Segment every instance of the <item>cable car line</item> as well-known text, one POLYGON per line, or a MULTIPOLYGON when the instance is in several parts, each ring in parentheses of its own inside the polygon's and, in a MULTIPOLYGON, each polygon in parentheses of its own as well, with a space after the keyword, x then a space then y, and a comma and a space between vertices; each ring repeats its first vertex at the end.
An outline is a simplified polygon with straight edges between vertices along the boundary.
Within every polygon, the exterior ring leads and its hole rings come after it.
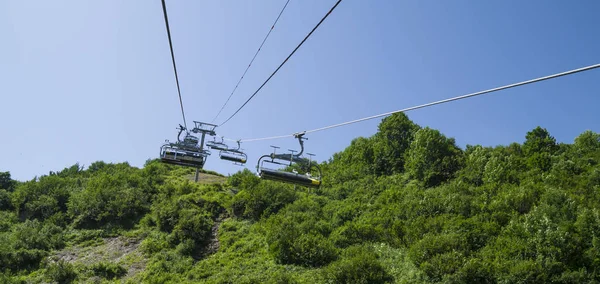
POLYGON ((179 131, 176 142, 169 142, 167 139, 160 149, 160 158, 163 163, 196 168, 196 173, 195 180, 198 181, 199 173, 199 169, 203 168, 208 156, 212 153, 204 148, 204 142, 207 135, 212 136, 216 135, 214 130, 217 125, 202 122, 194 121, 194 128, 190 130, 187 126, 176 65, 167 12, 166 7, 165 0, 161 0, 163 12, 170 50, 177 87, 178 94, 184 126, 179 125, 179 131), (200 138, 195 135, 199 134, 200 138), (185 134, 182 139, 182 134, 185 134))
MULTIPOLYGON (((270 140, 291 137, 296 138, 300 145, 300 151, 290 150, 290 154, 280 154, 276 152, 279 147, 272 146, 274 149, 272 153, 260 157, 256 167, 258 176, 262 179, 271 180, 317 188, 322 185, 322 174, 318 162, 312 159, 313 154, 306 153, 310 158, 303 157, 305 135, 391 115, 473 97, 540 82, 600 68, 600 63, 537 78, 458 96, 384 113, 313 129, 297 132, 293 134, 247 139, 232 140, 222 138, 221 142, 215 140, 206 144, 207 148, 218 151, 221 159, 243 166, 247 161, 247 155, 241 148, 241 142, 248 142, 270 140), (223 142, 225 140, 237 142, 237 148, 229 146, 223 142), (278 169, 270 166, 280 167, 278 169)), ((176 142, 165 141, 160 150, 161 161, 165 163, 196 168, 196 180, 197 182, 199 169, 203 168, 207 158, 212 153, 204 147, 206 135, 215 136, 215 128, 225 124, 241 111, 285 64, 343 0, 338 0, 329 11, 263 83, 235 112, 219 125, 194 121, 195 127, 189 131, 187 128, 176 64, 167 13, 165 0, 162 0, 162 6, 178 93, 183 120, 185 127, 180 125, 176 142), (201 138, 193 134, 201 134, 201 138)), ((248 71, 289 2, 288 0, 265 38, 227 100, 213 121, 217 118, 227 104, 248 71)))
POLYGON ((235 92, 251 66, 254 61, 273 30, 278 21, 286 8, 290 1, 291 0, 287 0, 287 1, 280 12, 272 26, 260 45, 253 57, 240 78, 229 96, 217 114, 213 119, 211 122, 214 122, 218 117, 228 103, 235 92))
POLYGON ((600 64, 595 64, 563 72, 545 76, 520 82, 502 86, 477 92, 454 97, 415 106, 393 111, 358 119, 323 127, 299 132, 294 134, 266 137, 262 138, 242 139, 238 141, 243 142, 250 142, 276 139, 294 137, 300 133, 306 134, 321 131, 356 123, 381 117, 388 116, 395 113, 405 112, 417 109, 428 107, 435 105, 442 104, 467 98, 478 96, 495 92, 508 89, 526 85, 539 82, 574 74, 595 69, 600 68, 600 64))
POLYGON ((182 99, 180 87, 176 65, 175 57, 174 54, 173 47, 170 30, 166 7, 165 0, 162 0, 162 5, 165 23, 169 43, 173 66, 176 82, 179 99, 182 114, 184 126, 187 129, 186 119, 185 116, 182 99))
POLYGON ((253 98, 269 81, 280 69, 293 55, 304 43, 321 24, 333 11, 339 4, 343 0, 338 0, 335 4, 329 11, 318 23, 307 35, 279 66, 251 96, 228 118, 218 126, 221 127, 230 120, 253 98))

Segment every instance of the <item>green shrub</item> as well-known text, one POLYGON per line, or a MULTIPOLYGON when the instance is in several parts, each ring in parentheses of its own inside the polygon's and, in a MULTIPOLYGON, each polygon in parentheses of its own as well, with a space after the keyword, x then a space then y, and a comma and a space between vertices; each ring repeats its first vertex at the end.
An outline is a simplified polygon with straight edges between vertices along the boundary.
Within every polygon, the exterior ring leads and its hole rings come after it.
POLYGON ((453 275, 445 275, 446 282, 455 283, 496 283, 496 279, 494 277, 492 264, 484 261, 478 258, 472 258, 465 261, 464 265, 453 275))
POLYGON ((213 223, 210 215, 198 209, 185 209, 180 212, 180 218, 177 224, 173 229, 172 234, 177 242, 178 243, 182 242, 187 239, 193 240, 195 243, 200 244, 205 242, 208 238, 210 234, 213 223))
POLYGON ((326 267, 324 271, 325 277, 329 282, 336 283, 362 284, 373 283, 389 283, 394 279, 387 273, 377 258, 376 254, 369 248, 361 246, 349 247, 342 255, 340 259, 326 267))
POLYGON ((0 187, 0 211, 5 210, 13 210, 14 208, 11 201, 11 193, 6 190, 7 189, 1 189, 0 187))
POLYGON ((0 268, 15 271, 35 269, 37 268, 42 260, 44 258, 50 254, 46 251, 37 249, 15 249, 8 251, 1 249, 0 252, 0 268))
POLYGON ((0 211, 0 232, 3 232, 10 231, 11 227, 18 222, 18 220, 17 216, 13 212, 5 211, 0 211))
POLYGON ((78 186, 77 180, 65 178, 54 175, 50 176, 44 176, 38 179, 19 184, 11 195, 12 203, 16 209, 21 219, 36 219, 43 220, 59 212, 66 212, 67 208, 67 203, 70 197, 71 189, 78 186))
POLYGON ((251 189, 242 190, 234 198, 232 204, 232 212, 234 216, 258 220, 278 212, 287 205, 295 201, 297 198, 296 192, 289 186, 270 182, 263 182, 251 189))
POLYGON ((94 276, 96 276, 111 280, 119 278, 125 275, 128 272, 125 268, 118 264, 110 262, 99 262, 93 264, 87 268, 94 276))
POLYGON ((60 248, 64 245, 63 231, 62 228, 50 223, 43 223, 36 220, 33 221, 27 220, 24 223, 20 223, 14 226, 11 235, 12 243, 15 249, 31 249, 48 250, 60 248))
POLYGON ((7 284, 14 283, 11 280, 11 276, 6 273, 0 272, 0 284, 7 284))
POLYGON ((173 251, 168 251, 154 255, 148 262, 145 270, 142 276, 142 283, 179 283, 183 282, 183 275, 193 268, 193 259, 188 256, 184 256, 173 251))
POLYGON ((337 258, 337 251, 332 242, 319 233, 309 232, 304 232, 298 227, 288 220, 279 220, 272 222, 282 222, 280 226, 271 226, 267 233, 267 240, 269 244, 269 251, 278 263, 285 264, 292 264, 310 267, 319 267, 327 264, 337 258))
MULTIPOLYGON (((406 153, 411 143, 414 139, 415 133, 421 128, 413 122, 403 113, 397 113, 385 118, 384 118, 378 127, 378 133, 373 136, 373 167, 376 175, 387 175, 404 172, 406 153)), ((367 162, 371 159, 365 158, 367 162)))
POLYGON ((66 234, 65 233, 65 238, 68 243, 73 244, 95 244, 101 242, 105 236, 105 231, 101 230, 87 230, 83 229, 81 230, 73 230, 66 234))
POLYGON ((260 179, 253 173, 249 170, 248 169, 244 169, 244 170, 238 172, 232 175, 228 178, 228 181, 230 185, 236 188, 248 189, 252 189, 253 188, 260 183, 260 179))
POLYGON ((73 265, 70 263, 60 260, 59 262, 50 264, 46 269, 45 274, 46 279, 50 281, 55 282, 62 284, 71 283, 76 279, 77 275, 73 265))
POLYGON ((164 250, 169 249, 170 245, 168 241, 168 234, 161 232, 153 231, 140 243, 140 248, 145 254, 149 255, 153 255, 164 250))
POLYGON ((149 211, 151 196, 141 187, 142 181, 138 175, 130 174, 123 172, 111 175, 102 172, 89 181, 87 187, 73 194, 68 204, 68 211, 69 217, 73 219, 73 224, 79 228, 99 228, 106 225, 129 227, 133 226, 141 217, 149 211))
POLYGON ((425 186, 429 187, 436 186, 454 177, 456 172, 461 169, 463 154, 461 149, 457 147, 453 138, 448 138, 443 135, 439 131, 428 128, 424 128, 416 131, 414 136, 414 140, 410 143, 410 146, 406 152, 406 170, 411 177, 423 182, 425 186))
POLYGON ((10 192, 12 190, 16 183, 16 181, 12 180, 10 172, 0 172, 0 189, 4 189, 10 192))

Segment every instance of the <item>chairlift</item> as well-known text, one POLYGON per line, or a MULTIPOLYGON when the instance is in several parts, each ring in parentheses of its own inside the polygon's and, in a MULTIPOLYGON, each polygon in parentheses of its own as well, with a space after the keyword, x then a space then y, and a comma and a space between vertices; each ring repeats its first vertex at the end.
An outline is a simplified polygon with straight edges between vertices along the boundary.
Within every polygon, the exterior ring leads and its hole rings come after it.
POLYGON ((178 129, 179 131, 177 138, 177 142, 172 143, 166 140, 166 143, 161 146, 160 153, 160 157, 162 162, 170 164, 199 168, 203 168, 206 161, 207 156, 210 155, 210 151, 204 150, 202 144, 199 144, 199 138, 191 133, 202 133, 202 141, 204 138, 205 134, 214 135, 214 127, 211 129, 204 129, 205 124, 194 121, 195 127, 190 132, 180 124, 178 129), (180 138, 185 131, 185 135, 183 139, 180 138))
POLYGON ((304 133, 298 133, 294 135, 298 140, 301 148, 299 152, 294 150, 289 150, 291 154, 277 154, 276 152, 279 147, 273 146, 273 154, 263 155, 258 161, 257 168, 257 172, 260 178, 267 180, 271 180, 317 188, 321 186, 321 172, 320 168, 316 162, 312 160, 313 154, 307 153, 310 157, 308 158, 301 157, 304 151, 304 140, 308 139, 303 137, 304 133), (283 169, 273 169, 266 167, 265 163, 267 164, 274 165, 287 166, 283 169))
POLYGON ((215 140, 217 139, 213 139, 213 141, 208 141, 206 144, 206 146, 212 149, 221 151, 229 149, 228 145, 224 143, 223 138, 222 136, 221 138, 221 142, 215 140))
POLYGON ((220 159, 229 161, 234 162, 234 164, 240 165, 244 165, 247 161, 247 155, 240 149, 241 147, 239 139, 237 142, 238 146, 236 149, 230 148, 223 150, 221 150, 219 154, 220 158, 220 159))
POLYGON ((221 151, 219 153, 220 159, 230 161, 235 163, 233 164, 242 165, 247 162, 247 156, 240 148, 240 141, 237 141, 238 147, 234 149, 229 147, 228 145, 223 142, 224 138, 221 138, 221 142, 215 140, 207 142, 207 146, 212 149, 221 151))

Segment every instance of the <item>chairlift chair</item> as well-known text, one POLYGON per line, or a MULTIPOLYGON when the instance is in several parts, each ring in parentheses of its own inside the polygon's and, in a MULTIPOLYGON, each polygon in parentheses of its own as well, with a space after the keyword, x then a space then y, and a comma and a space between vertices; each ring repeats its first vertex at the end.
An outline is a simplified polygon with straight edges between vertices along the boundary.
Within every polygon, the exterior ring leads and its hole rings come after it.
POLYGON ((247 161, 247 155, 240 149, 241 147, 239 139, 237 142, 238 147, 236 149, 230 148, 223 150, 221 150, 219 154, 220 158, 220 159, 229 161, 234 162, 234 164, 240 165, 244 165, 247 161))
POLYGON ((207 142, 207 146, 212 149, 221 151, 219 153, 220 159, 230 161, 235 163, 233 164, 242 165, 247 162, 247 156, 240 148, 240 141, 237 141, 238 147, 234 149, 230 147, 222 141, 224 140, 222 137, 221 142, 215 140, 207 142))
POLYGON ((304 133, 298 133, 294 135, 298 140, 301 148, 299 152, 296 155, 294 150, 290 150, 291 154, 277 154, 276 151, 280 147, 272 146, 274 149, 272 154, 262 156, 258 161, 257 168, 257 172, 260 178, 267 180, 271 180, 317 188, 321 186, 321 172, 320 168, 316 162, 312 160, 313 154, 307 153, 311 158, 306 158, 302 157, 304 150, 304 140, 308 139, 303 137, 304 133), (266 167, 265 163, 273 165, 279 165, 286 166, 287 169, 273 169, 266 167), (296 166, 299 170, 295 170, 296 166))
POLYGON ((212 149, 221 151, 229 149, 228 145, 223 142, 223 137, 222 137, 220 142, 215 139, 212 141, 208 141, 206 144, 206 146, 212 149))
MULTIPOLYGON (((179 125, 178 131, 177 142, 172 143, 167 140, 166 143, 161 146, 160 153, 160 157, 162 162, 170 164, 199 168, 203 168, 206 161, 206 157, 211 154, 209 151, 205 150, 198 144, 199 138, 193 135, 184 127, 179 125), (185 131, 185 135, 183 139, 180 138, 185 131)), ((197 133, 202 131, 196 131, 197 133)))

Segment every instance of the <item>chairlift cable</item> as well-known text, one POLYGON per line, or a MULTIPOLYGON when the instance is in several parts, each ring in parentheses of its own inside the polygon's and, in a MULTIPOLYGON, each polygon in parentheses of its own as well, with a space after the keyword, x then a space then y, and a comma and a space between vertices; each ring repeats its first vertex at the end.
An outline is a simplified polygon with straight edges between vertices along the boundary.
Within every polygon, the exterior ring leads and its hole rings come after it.
POLYGON ((338 0, 335 4, 329 11, 318 23, 307 35, 282 63, 277 68, 253 94, 235 111, 232 115, 219 125, 220 128, 222 126, 234 117, 240 110, 246 106, 249 101, 253 99, 256 95, 269 81, 281 68, 293 55, 304 43, 323 22, 333 11, 339 4, 343 0, 338 0))
POLYGON ((280 12, 272 26, 265 37, 248 65, 240 78, 229 96, 217 114, 213 119, 211 122, 214 122, 218 117, 228 103, 240 84, 244 78, 246 74, 267 40, 274 28, 280 18, 290 1, 291 0, 287 0, 287 1, 280 12))
MULTIPOLYGON (((298 133, 313 133, 343 126, 377 118, 391 115, 395 113, 399 113, 446 103, 459 100, 491 93, 499 91, 517 87, 539 82, 574 74, 595 69, 600 68, 600 64, 596 64, 546 76, 515 83, 481 91, 432 102, 415 106, 393 111, 358 119, 336 124, 315 129, 297 132, 298 133)), ((260 138, 244 139, 236 140, 242 142, 248 142, 270 140, 283 138, 294 137, 294 134, 275 136, 260 138)))
POLYGON ((171 36, 169 24, 166 7, 165 0, 162 0, 162 5, 165 23, 169 43, 173 66, 176 82, 179 99, 184 125, 187 130, 187 128, 186 120, 185 116, 182 99, 180 87, 176 65, 176 64, 171 36))

